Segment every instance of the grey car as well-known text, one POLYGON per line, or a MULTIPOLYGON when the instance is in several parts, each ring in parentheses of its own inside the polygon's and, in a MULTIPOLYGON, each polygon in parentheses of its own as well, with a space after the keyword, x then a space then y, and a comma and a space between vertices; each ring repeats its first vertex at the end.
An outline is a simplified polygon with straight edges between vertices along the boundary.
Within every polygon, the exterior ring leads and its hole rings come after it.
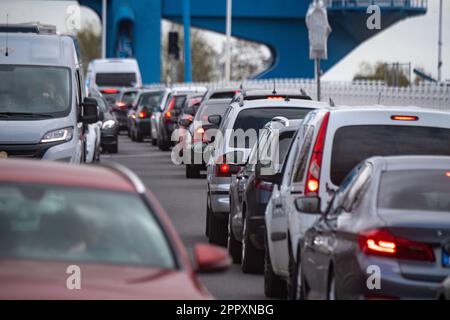
MULTIPOLYGON (((375 157, 367 159, 357 166, 346 176, 326 212, 306 233, 304 239, 300 245, 299 289, 303 298, 314 299, 435 299, 440 285, 450 273, 450 157, 430 156, 397 156, 395 157, 375 157)), ((304 197, 296 201, 297 208, 304 212, 314 213, 317 204, 304 197)))

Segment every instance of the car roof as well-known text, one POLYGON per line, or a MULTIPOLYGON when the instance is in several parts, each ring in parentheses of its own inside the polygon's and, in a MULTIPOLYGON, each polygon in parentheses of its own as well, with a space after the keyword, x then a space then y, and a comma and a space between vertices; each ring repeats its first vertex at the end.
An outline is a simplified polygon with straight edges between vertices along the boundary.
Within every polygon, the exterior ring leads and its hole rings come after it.
POLYGON ((111 168, 88 165, 74 165, 57 162, 14 159, 2 159, 0 162, 0 182, 15 183, 45 184, 63 186, 91 188, 104 190, 130 192, 135 194, 136 188, 132 181, 118 171, 111 168))
POLYGON ((373 163, 376 166, 381 166, 383 169, 383 171, 416 170, 430 170, 441 169, 450 172, 450 156, 443 156, 419 155, 417 156, 392 156, 382 157, 378 156, 369 158, 365 161, 373 163))
MULTIPOLYGON (((8 57, 4 54, 0 54, 0 64, 28 65, 66 67, 75 68, 79 61, 77 61, 77 54, 74 42, 72 38, 68 36, 56 35, 50 35, 27 33, 8 33, 8 57)), ((0 33, 2 38, 5 33, 0 33)))
POLYGON ((267 107, 301 107, 314 109, 323 108, 329 106, 329 104, 324 102, 319 102, 310 100, 294 99, 273 100, 267 99, 262 99, 258 100, 254 100, 244 101, 243 105, 236 102, 231 105, 239 109, 245 109, 267 107))

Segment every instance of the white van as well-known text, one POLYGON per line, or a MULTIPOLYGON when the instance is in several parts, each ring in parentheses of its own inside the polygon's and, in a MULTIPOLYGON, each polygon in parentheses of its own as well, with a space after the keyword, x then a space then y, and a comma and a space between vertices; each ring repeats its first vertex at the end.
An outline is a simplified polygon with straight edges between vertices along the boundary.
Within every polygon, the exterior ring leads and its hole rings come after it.
POLYGON ((86 77, 86 84, 89 90, 92 88, 96 88, 101 92, 108 93, 112 90, 124 87, 133 87, 137 88, 142 87, 142 80, 141 75, 137 61, 135 59, 125 58, 127 59, 119 58, 113 58, 109 59, 97 59, 90 62, 86 77))
POLYGON ((54 34, 42 33, 38 27, 22 25, 18 29, 15 25, 4 26, 0 27, 0 39, 5 39, 8 35, 8 43, 0 40, 0 158, 10 158, 20 157, 76 163, 84 162, 86 157, 86 131, 87 125, 98 122, 98 113, 97 102, 90 98, 85 98, 85 93, 81 68, 73 39, 67 36, 62 36, 54 34))

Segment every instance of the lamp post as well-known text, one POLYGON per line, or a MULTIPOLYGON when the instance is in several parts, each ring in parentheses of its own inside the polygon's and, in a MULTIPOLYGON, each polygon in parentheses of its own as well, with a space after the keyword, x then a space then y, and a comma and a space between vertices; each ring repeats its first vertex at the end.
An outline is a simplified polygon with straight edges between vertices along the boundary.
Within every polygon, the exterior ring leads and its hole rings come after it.
POLYGON ((184 63, 185 70, 184 82, 192 82, 191 57, 190 32, 190 0, 183 0, 183 14, 184 36, 184 63))
POLYGON ((227 8, 226 19, 226 49, 225 58, 226 56, 225 63, 225 80, 228 84, 231 80, 231 41, 232 19, 232 0, 227 0, 227 5, 226 3, 227 8))
POLYGON ((107 0, 102 0, 102 58, 105 59, 106 57, 106 38, 107 18, 107 0))

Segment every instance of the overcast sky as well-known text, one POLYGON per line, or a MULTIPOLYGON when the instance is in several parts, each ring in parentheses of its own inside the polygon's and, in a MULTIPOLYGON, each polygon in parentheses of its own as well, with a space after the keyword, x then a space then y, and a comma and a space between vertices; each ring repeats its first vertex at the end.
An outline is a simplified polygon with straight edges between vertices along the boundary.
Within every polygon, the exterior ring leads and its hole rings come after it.
MULTIPOLYGON (((359 69, 361 62, 365 61, 373 63, 378 61, 389 62, 411 62, 414 67, 423 68, 433 76, 437 75, 438 12, 439 0, 428 0, 428 11, 426 15, 401 21, 362 44, 324 75, 325 80, 351 80, 353 76, 359 69)), ((68 18, 67 7, 73 5, 77 5, 77 1, 27 0, 0 0, 0 23, 4 23, 6 19, 6 13, 9 13, 9 22, 39 21, 57 25, 59 30, 65 31, 68 18)), ((443 79, 450 79, 450 0, 444 0, 443 44, 443 79)), ((84 25, 88 21, 94 21, 98 24, 98 19, 92 11, 83 9, 81 13, 81 24, 84 25)), ((213 40, 219 44, 223 38, 212 35, 207 38, 213 40)))

